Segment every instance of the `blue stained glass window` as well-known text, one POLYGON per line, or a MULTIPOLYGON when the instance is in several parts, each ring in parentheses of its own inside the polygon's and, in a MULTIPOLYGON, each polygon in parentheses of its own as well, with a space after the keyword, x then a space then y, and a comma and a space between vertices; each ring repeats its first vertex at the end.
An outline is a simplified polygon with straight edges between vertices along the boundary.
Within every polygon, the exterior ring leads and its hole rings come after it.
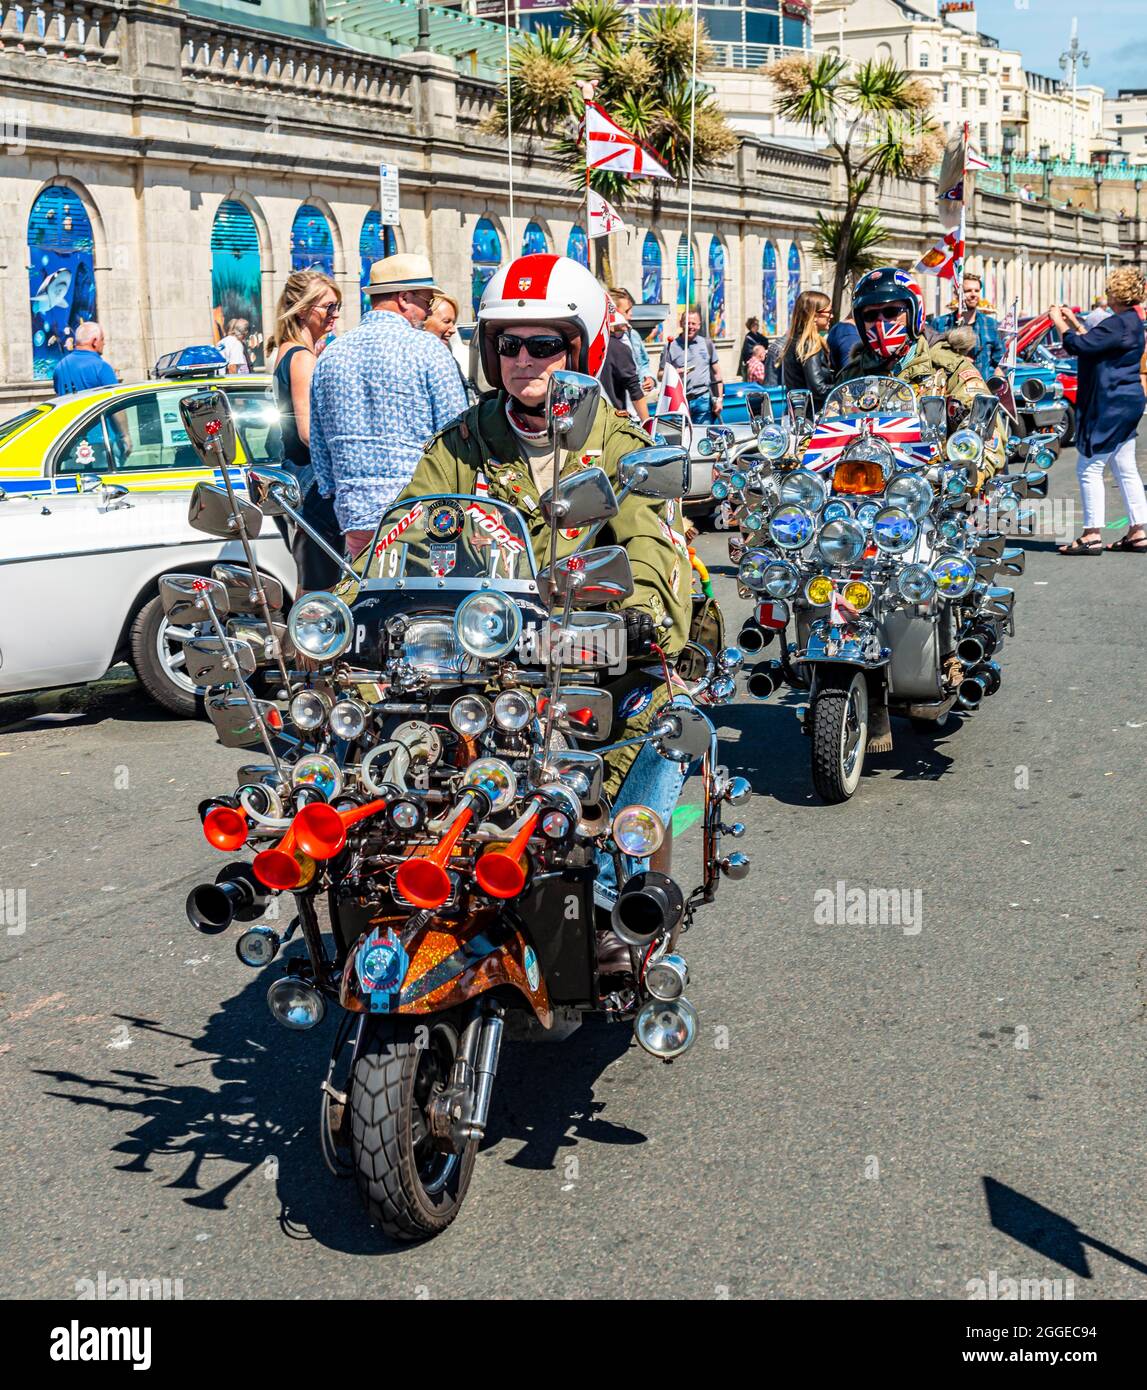
POLYGON ((718 237, 713 237, 710 243, 709 254, 709 338, 720 339, 727 336, 725 271, 726 259, 725 250, 718 237))
POLYGON ((788 316, 790 323, 796 301, 801 291, 801 260, 799 246, 794 241, 790 246, 787 259, 788 278, 787 297, 788 316))
POLYGON ((262 285, 260 249, 257 229, 251 212, 236 199, 220 203, 213 222, 211 241, 212 263, 212 313, 214 341, 218 342, 225 334, 227 322, 237 318, 246 319, 251 327, 245 344, 252 367, 262 367, 264 360, 262 321, 262 285))
POLYGON ((522 255, 545 253, 549 250, 546 236, 540 225, 532 221, 527 224, 524 232, 522 246, 522 255))
POLYGON ((325 271, 329 276, 334 274, 334 248, 331 230, 326 217, 319 209, 311 205, 303 204, 295 215, 291 233, 291 271, 315 268, 325 271))
POLYGON ((373 210, 366 215, 359 239, 360 267, 361 311, 364 315, 371 310, 371 302, 365 291, 373 262, 397 254, 396 236, 393 227, 382 225, 379 211, 373 210))
POLYGON ((696 302, 697 256, 695 247, 690 259, 688 241, 682 235, 678 245, 676 258, 677 268, 677 294, 676 301, 679 311, 696 302))
POLYGON ((765 332, 770 335, 775 334, 777 330, 777 254, 775 245, 770 240, 765 244, 763 257, 762 292, 762 319, 765 332))
POLYGON ((477 222, 472 241, 472 310, 477 317, 483 290, 500 266, 502 258, 502 248, 499 234, 489 219, 483 217, 477 222))
MULTIPOLYGON (((650 231, 645 234, 642 245, 642 267, 641 298, 643 304, 659 304, 663 302, 663 260, 660 242, 654 233, 650 231)), ((663 325, 659 322, 649 335, 649 341, 658 343, 663 341, 664 334, 663 325)))
POLYGON ((77 194, 62 184, 45 188, 35 200, 28 222, 29 290, 33 344, 33 370, 35 379, 50 379, 56 366, 73 345, 74 333, 80 323, 96 319, 96 291, 93 261, 94 243, 91 222, 77 194))
POLYGON ((585 267, 589 269, 589 243, 587 233, 579 226, 575 225, 570 232, 567 244, 567 256, 585 267))

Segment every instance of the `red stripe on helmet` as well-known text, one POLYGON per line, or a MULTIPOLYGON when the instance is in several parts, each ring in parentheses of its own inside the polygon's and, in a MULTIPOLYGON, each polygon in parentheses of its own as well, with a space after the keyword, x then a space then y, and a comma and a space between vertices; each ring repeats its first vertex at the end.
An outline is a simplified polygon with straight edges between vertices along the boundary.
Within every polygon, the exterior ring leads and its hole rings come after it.
POLYGON ((547 296, 550 277, 560 257, 551 253, 535 253, 518 258, 509 266, 503 291, 503 298, 508 299, 544 300, 547 296))

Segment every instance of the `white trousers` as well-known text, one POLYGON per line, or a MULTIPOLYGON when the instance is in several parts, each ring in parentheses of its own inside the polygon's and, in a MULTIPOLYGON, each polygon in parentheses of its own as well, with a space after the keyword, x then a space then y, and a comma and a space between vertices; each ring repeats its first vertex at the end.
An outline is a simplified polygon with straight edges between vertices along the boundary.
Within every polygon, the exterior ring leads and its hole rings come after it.
POLYGON ((1136 464, 1135 453, 1136 439, 1132 437, 1113 450, 1090 457, 1080 455, 1077 465, 1077 474, 1082 496, 1084 529, 1102 529, 1105 521, 1105 498, 1104 469, 1110 466, 1127 508, 1130 526, 1147 524, 1147 494, 1136 464))

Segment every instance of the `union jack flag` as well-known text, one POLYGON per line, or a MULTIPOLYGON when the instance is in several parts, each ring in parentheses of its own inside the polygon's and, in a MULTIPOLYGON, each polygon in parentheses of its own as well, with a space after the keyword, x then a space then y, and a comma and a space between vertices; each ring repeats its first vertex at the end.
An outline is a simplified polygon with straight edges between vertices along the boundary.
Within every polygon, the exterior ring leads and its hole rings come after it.
POLYGON ((883 440, 891 446, 895 461, 902 467, 918 466, 931 460, 931 446, 922 439, 918 417, 909 415, 859 417, 871 428, 862 428, 858 417, 844 417, 823 421, 816 426, 802 459, 802 467, 820 472, 829 469, 837 463, 845 448, 866 435, 883 440))

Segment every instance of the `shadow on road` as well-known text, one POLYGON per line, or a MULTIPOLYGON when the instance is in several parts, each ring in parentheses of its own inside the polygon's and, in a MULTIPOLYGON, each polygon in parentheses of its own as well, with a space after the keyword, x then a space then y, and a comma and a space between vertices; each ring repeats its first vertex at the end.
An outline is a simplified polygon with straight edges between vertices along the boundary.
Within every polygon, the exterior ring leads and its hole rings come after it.
POLYGON ((32 691, 0 696, 0 735, 32 731, 56 725, 87 727, 108 720, 123 720, 135 723, 179 723, 179 717, 163 709, 150 698, 130 671, 120 666, 101 681, 43 691, 32 691))
POLYGON ((1118 1261, 1127 1268, 1147 1275, 1147 1265, 1109 1245, 1079 1230, 1074 1222, 989 1176, 983 1176, 983 1182, 991 1225, 1041 1256, 1057 1262, 1084 1279, 1092 1277, 1086 1253, 1087 1246, 1118 1261))

